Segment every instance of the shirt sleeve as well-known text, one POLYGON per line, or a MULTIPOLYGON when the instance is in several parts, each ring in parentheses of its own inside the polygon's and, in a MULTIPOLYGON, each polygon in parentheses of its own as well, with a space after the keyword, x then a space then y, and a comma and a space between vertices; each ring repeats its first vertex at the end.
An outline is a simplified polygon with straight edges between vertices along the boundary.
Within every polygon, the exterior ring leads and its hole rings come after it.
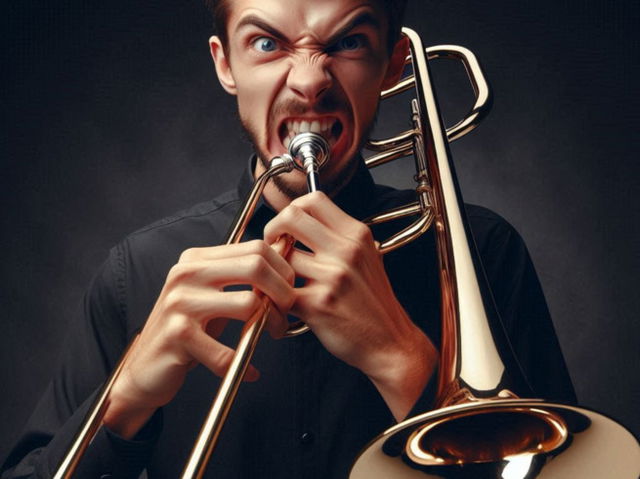
MULTIPOLYGON (((2 478, 47 478, 52 476, 76 434, 100 387, 117 361, 128 340, 125 324, 126 310, 124 298, 125 248, 121 245, 112 250, 109 257, 93 280, 77 316, 71 323, 64 348, 63 359, 58 372, 50 383, 24 429, 18 441, 2 467, 2 478)), ((162 426, 161 414, 159 411, 133 441, 126 441, 103 427, 99 430, 79 465, 78 474, 82 477, 138 477, 149 459, 162 426)))
MULTIPOLYGON (((468 217, 485 273, 506 333, 510 343, 536 398, 563 402, 572 404, 576 402, 575 392, 564 360, 539 280, 524 241, 511 225, 493 212, 476 206, 468 206, 468 217)), ((407 417, 411 417, 433 409, 437 385, 437 370, 427 385, 407 417)))

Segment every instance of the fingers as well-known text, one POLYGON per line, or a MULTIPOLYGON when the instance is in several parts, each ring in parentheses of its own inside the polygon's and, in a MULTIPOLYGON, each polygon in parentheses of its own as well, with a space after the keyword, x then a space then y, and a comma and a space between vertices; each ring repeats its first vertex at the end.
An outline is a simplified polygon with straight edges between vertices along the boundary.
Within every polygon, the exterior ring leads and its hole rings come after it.
MULTIPOLYGON (((179 263, 172 268, 168 276, 165 286, 165 302, 168 308, 178 309, 186 313, 200 314, 216 302, 224 303, 221 289, 225 286, 237 284, 243 284, 250 285, 263 292, 272 299, 280 311, 287 311, 294 298, 293 286, 288 277, 293 278, 294 274, 293 269, 287 264, 287 279, 283 277, 268 260, 262 256, 253 254, 232 258, 227 258, 210 261, 194 261, 183 263, 179 263)), ((239 308, 243 306, 232 301, 229 305, 218 304, 217 307, 239 308)), ((250 298, 236 298, 234 299, 246 301, 250 298)), ((236 317, 234 312, 231 317, 236 317)))
POLYGON ((278 214, 274 219, 269 222, 265 228, 265 241, 270 242, 275 240, 283 235, 288 234, 314 251, 318 252, 335 244, 339 239, 337 235, 322 223, 297 206, 289 205, 278 214))
POLYGON ((265 228, 264 238, 267 243, 271 243, 284 234, 289 234, 317 253, 327 252, 332 254, 338 248, 349 247, 347 242, 352 242, 358 248, 364 245, 374 244, 370 229, 362 223, 349 216, 338 207, 324 194, 320 192, 315 192, 296 199, 279 213, 265 228))
POLYGON ((256 293, 250 290, 244 291, 226 291, 200 290, 192 288, 182 288, 186 291, 173 290, 165 301, 164 314, 177 314, 191 319, 204 325, 212 318, 231 318, 241 320, 245 320, 257 309, 261 307, 261 299, 256 293))
POLYGON ((358 222, 337 206, 325 193, 318 191, 300 197, 294 200, 291 204, 302 209, 325 225, 334 228, 341 234, 348 235, 354 222, 358 222))
MULTIPOLYGON (((246 321, 255 313, 263 310, 263 297, 255 292, 256 291, 244 291, 222 292, 217 294, 223 297, 223 301, 213 298, 210 301, 211 305, 224 304, 224 308, 216 308, 216 312, 212 315, 212 309, 205 309, 200 315, 205 331, 214 338, 220 335, 228 322, 227 318, 236 319, 246 321), (216 320, 208 320, 214 316, 216 320)), ((279 338, 283 336, 288 326, 288 322, 286 318, 286 314, 281 313, 277 308, 270 307, 266 327, 272 337, 279 338)), ((289 310, 291 306, 287 306, 287 311, 289 310)))
POLYGON ((181 255, 178 264, 195 263, 225 259, 230 259, 253 255, 257 255, 262 257, 284 278, 292 284, 294 279, 294 274, 285 259, 264 241, 255 240, 242 243, 212 247, 192 248, 185 250, 181 255))
MULTIPOLYGON (((219 342, 213 339, 202 330, 195 330, 187 344, 188 353, 192 356, 215 374, 221 377, 225 375, 230 365, 234 355, 234 350, 219 342)), ((249 381, 256 381, 259 377, 259 371, 253 366, 249 364, 244 380, 249 381)))

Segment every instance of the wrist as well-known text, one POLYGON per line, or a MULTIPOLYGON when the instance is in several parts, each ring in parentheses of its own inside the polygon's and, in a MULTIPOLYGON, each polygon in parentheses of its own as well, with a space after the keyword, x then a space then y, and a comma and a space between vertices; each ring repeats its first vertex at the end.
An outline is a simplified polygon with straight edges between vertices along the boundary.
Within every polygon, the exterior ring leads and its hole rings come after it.
POLYGON ((125 439, 130 440, 141 430, 157 410, 156 406, 136 405, 124 395, 118 393, 117 388, 114 388, 109 395, 107 406, 103 420, 103 425, 113 432, 125 439))
POLYGON ((396 351, 389 351, 382 360, 383 367, 379 368, 376 374, 369 377, 380 393, 397 421, 404 419, 420 396, 437 369, 438 359, 438 354, 434 345, 420 330, 418 334, 414 335, 412 341, 404 344, 396 351))

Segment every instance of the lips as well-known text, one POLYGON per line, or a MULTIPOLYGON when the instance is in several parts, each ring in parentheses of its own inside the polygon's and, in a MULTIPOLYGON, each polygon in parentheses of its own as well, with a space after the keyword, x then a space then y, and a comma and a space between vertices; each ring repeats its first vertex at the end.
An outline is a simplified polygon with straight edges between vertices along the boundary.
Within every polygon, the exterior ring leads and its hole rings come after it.
POLYGON ((293 137, 299 133, 308 132, 313 132, 321 135, 329 142, 330 147, 336 144, 343 129, 342 124, 336 117, 324 117, 322 118, 289 118, 283 121, 279 129, 279 133, 280 139, 285 148, 288 148, 290 142, 293 137))

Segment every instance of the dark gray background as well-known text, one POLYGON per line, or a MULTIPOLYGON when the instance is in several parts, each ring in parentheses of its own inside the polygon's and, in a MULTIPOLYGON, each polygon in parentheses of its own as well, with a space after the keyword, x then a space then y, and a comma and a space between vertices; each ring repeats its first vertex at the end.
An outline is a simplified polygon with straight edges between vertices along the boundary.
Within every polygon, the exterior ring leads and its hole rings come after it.
MULTIPOLYGON (((48 380, 59 354, 60 340, 92 274, 115 242, 131 231, 233 185, 251 149, 238 133, 233 100, 226 97, 215 80, 207 49, 211 21, 198 1, 101 1, 61 0, 5 2, 2 18, 3 133, 1 145, 2 238, 1 317, 2 322, 0 456, 4 456, 48 380)), ((476 51, 495 90, 495 109, 481 128, 452 147, 466 200, 490 207, 510 220, 526 239, 540 275, 581 403, 616 417, 640 434, 639 324, 637 204, 638 100, 638 1, 580 1, 496 2, 453 1, 429 3, 413 0, 406 23, 422 32, 426 44, 459 43, 476 51)), ((460 67, 440 64, 435 70, 444 111, 451 124, 471 99, 460 67)), ((397 167, 379 172, 382 181, 398 183, 397 167)), ((392 118, 407 107, 393 106, 392 118)))

